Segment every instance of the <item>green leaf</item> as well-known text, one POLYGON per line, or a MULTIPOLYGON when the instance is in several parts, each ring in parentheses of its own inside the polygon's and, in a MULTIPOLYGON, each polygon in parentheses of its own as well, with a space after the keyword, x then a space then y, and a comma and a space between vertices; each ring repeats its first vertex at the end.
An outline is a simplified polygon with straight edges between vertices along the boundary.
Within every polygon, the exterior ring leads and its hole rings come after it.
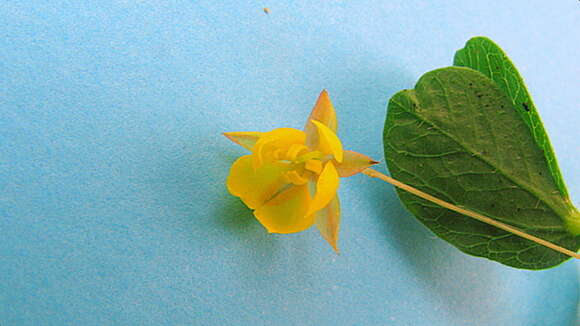
MULTIPOLYGON (((421 77, 413 90, 403 90, 390 99, 384 133, 385 158, 389 169, 394 178, 441 199, 497 220, 576 252, 580 247, 580 214, 572 205, 556 181, 544 147, 539 146, 536 137, 512 100, 498 84, 483 74, 470 68, 450 67, 430 72, 421 77)), ((545 269, 559 264, 570 258, 553 250, 494 227, 448 210, 398 189, 399 197, 410 211, 437 235, 468 254, 485 257, 513 267, 527 269, 545 269)))
POLYGON ((484 37, 476 37, 469 40, 466 44, 464 48, 457 51, 454 58, 454 65, 457 66, 469 67, 482 73, 492 80, 508 95, 517 111, 530 129, 538 146, 543 150, 552 176, 557 185, 560 192, 564 197, 568 198, 568 193, 558 166, 556 158, 550 142, 535 106, 521 76, 511 61, 499 46, 489 39, 484 37))

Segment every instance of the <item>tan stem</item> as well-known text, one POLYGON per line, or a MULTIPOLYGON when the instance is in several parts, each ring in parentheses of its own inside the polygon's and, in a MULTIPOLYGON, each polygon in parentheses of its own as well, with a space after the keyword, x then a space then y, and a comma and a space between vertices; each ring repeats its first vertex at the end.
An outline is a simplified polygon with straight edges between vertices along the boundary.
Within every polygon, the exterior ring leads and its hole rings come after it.
POLYGON ((408 192, 443 207, 456 212, 473 218, 482 222, 496 227, 549 248, 574 258, 580 259, 580 254, 579 254, 550 242, 524 232, 514 227, 469 210, 465 209, 444 201, 415 188, 400 182, 373 169, 367 168, 361 172, 368 176, 380 179, 408 192))

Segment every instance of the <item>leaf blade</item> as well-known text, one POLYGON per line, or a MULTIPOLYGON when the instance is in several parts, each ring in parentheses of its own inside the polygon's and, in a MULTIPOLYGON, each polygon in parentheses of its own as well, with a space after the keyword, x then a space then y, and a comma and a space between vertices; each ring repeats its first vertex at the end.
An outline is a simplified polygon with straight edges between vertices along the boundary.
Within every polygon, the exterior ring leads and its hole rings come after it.
MULTIPOLYGON (((385 156, 389 170, 396 179, 444 200, 480 213, 519 228, 529 233, 575 251, 580 247, 580 237, 573 235, 566 227, 564 220, 573 210, 550 177, 550 170, 543 152, 536 144, 534 137, 525 123, 514 109, 511 101, 500 87, 481 73, 468 68, 450 67, 426 73, 417 83, 415 89, 398 92, 390 101, 384 133, 385 156)), ((424 224, 439 236, 468 254, 485 257, 517 268, 540 269, 552 267, 570 258, 551 250, 498 229, 442 208, 399 190, 399 196, 407 208, 424 224)))

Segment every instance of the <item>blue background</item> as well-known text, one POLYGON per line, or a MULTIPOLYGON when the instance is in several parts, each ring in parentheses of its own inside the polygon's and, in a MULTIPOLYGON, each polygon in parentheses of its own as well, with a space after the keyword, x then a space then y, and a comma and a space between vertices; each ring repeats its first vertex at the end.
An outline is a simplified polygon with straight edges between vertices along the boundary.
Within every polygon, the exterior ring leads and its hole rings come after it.
POLYGON ((407 0, 249 1, 141 0, 89 1, 28 0, 0 2, 0 325, 578 325, 579 265, 573 260, 551 270, 536 272, 515 270, 493 262, 465 255, 437 238, 405 211, 391 186, 361 175, 343 180, 340 191, 343 213, 340 256, 335 255, 314 229, 288 236, 268 235, 238 199, 227 194, 224 184, 230 164, 245 151, 220 135, 225 131, 266 131, 281 126, 301 128, 321 89, 327 88, 338 112, 341 137, 346 147, 382 160, 382 130, 387 100, 398 90, 411 87, 424 72, 451 64, 453 55, 471 36, 489 36, 507 51, 525 78, 550 135, 575 204, 580 202, 579 146, 580 104, 580 3, 576 1, 413 1, 407 0))

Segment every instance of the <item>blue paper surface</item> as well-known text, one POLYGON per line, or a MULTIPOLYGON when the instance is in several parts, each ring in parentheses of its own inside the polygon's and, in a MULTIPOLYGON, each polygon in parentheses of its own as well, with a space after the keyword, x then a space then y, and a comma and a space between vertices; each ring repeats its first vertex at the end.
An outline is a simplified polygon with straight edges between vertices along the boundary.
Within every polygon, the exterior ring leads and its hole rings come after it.
POLYGON ((224 183, 231 163, 245 152, 220 134, 227 131, 265 131, 282 126, 301 128, 321 89, 328 89, 338 114, 341 138, 345 147, 382 160, 382 130, 388 98, 400 89, 411 88, 424 72, 451 64, 454 52, 473 36, 487 35, 505 49, 524 77, 548 131, 574 202, 580 204, 579 111, 580 2, 576 1, 262 1, 82 1, 31 0, 0 2, 0 325, 511 325, 578 325, 579 265, 573 260, 549 271, 522 271, 466 255, 437 238, 405 211, 391 186, 361 175, 342 180, 340 191, 342 206, 341 255, 336 255, 314 229, 295 235, 268 235, 236 197, 228 195, 224 183))

